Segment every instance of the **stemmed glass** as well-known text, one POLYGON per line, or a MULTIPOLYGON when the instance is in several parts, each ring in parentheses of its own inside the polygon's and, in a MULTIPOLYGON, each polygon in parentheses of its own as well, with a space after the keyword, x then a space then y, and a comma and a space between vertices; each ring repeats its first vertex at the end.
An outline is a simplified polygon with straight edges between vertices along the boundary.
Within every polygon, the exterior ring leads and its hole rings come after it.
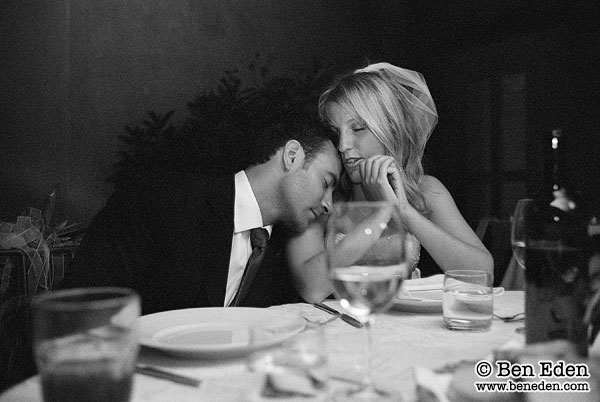
MULTIPOLYGON (((511 245, 514 257, 521 269, 526 269, 525 260, 525 250, 527 238, 527 228, 526 224, 528 215, 535 204, 533 199, 519 199, 515 207, 511 228, 511 245)), ((516 329, 516 333, 523 333, 526 327, 522 326, 516 329)))
POLYGON ((334 395, 335 400, 344 401, 398 401, 398 395, 393 396, 375 387, 371 374, 372 344, 371 328, 374 314, 384 311, 389 307, 402 282, 401 278, 407 269, 405 230, 399 215, 398 205, 384 202, 351 202, 335 204, 328 219, 326 240, 327 246, 329 276, 332 280, 342 308, 365 324, 368 342, 367 348, 368 358, 367 372, 364 377, 364 386, 357 390, 345 390, 342 394, 334 395))
POLYGON ((511 227, 511 243, 513 254, 519 266, 523 269, 525 269, 525 256, 526 234, 526 218, 531 209, 534 204, 534 199, 519 199, 514 210, 513 219, 511 227))

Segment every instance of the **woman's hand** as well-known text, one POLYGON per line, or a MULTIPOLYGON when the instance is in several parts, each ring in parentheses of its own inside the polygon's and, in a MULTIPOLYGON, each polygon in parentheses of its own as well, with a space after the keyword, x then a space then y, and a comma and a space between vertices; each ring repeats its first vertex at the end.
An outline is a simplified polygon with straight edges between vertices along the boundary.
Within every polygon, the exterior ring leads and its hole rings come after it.
POLYGON ((363 190, 367 199, 372 201, 379 200, 399 203, 401 208, 409 206, 404 187, 401 169, 398 167, 394 158, 389 156, 377 155, 367 159, 360 165, 359 170, 361 175, 363 190))

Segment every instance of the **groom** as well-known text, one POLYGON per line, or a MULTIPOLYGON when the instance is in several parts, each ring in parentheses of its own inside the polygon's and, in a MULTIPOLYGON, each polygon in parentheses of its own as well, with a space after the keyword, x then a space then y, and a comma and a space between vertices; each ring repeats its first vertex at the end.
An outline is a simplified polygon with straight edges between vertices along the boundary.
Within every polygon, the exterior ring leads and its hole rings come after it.
POLYGON ((143 314, 182 308, 237 305, 260 307, 300 301, 285 261, 284 252, 286 233, 301 231, 331 208, 333 190, 341 174, 341 164, 335 147, 320 123, 294 113, 284 113, 262 128, 250 133, 257 139, 255 163, 234 175, 176 177, 115 192, 93 221, 62 283, 61 288, 96 286, 121 286, 133 288, 141 294, 143 314), (252 230, 263 227, 270 238, 266 252, 262 249, 259 263, 253 256, 252 230))

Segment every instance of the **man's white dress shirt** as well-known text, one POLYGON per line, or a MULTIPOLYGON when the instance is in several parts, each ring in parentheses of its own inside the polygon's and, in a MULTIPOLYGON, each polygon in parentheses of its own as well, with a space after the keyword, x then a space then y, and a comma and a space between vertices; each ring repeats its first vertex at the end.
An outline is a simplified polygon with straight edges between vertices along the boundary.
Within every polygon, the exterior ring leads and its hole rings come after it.
POLYGON ((250 230, 259 227, 264 227, 268 232, 270 237, 272 229, 272 225, 264 226, 260 209, 249 182, 247 176, 244 171, 240 171, 235 176, 234 226, 234 231, 232 239, 232 244, 224 306, 228 306, 233 299, 240 285, 243 274, 248 260, 252 252, 250 241, 250 230))

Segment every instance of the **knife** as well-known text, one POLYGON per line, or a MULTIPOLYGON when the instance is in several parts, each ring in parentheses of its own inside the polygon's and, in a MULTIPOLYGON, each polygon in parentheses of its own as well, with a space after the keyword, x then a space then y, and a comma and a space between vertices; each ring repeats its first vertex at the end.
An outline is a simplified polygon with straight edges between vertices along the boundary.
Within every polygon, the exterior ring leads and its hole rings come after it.
POLYGON ((357 328, 361 328, 364 326, 361 322, 354 318, 344 313, 342 313, 331 307, 323 303, 313 303, 313 306, 324 311, 329 313, 333 315, 339 316, 342 320, 351 325, 357 328))
POLYGON ((197 379, 177 374, 170 371, 163 370, 153 366, 145 365, 141 364, 137 364, 135 370, 138 374, 139 373, 154 377, 169 380, 178 383, 194 387, 198 387, 200 385, 201 381, 197 379))

